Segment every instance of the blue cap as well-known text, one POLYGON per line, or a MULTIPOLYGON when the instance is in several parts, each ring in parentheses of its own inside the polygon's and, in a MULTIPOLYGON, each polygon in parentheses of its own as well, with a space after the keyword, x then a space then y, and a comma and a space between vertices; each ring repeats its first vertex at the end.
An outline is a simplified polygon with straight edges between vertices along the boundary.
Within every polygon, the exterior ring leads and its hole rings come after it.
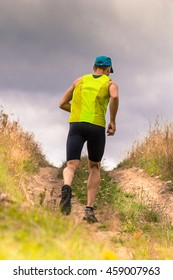
POLYGON ((111 71, 109 72, 113 73, 112 62, 110 57, 106 56, 97 56, 95 61, 94 66, 99 66, 97 67, 102 66, 106 66, 111 67, 111 71))

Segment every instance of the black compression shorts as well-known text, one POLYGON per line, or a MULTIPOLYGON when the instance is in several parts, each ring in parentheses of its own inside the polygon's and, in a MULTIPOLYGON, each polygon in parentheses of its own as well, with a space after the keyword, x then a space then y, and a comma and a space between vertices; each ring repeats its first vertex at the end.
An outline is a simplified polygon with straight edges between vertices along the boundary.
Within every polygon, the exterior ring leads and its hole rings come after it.
POLYGON ((71 124, 70 122, 70 127, 67 140, 67 161, 76 159, 80 160, 82 149, 85 142, 87 142, 88 157, 90 161, 96 162, 100 162, 102 158, 104 152, 105 144, 105 128, 97 125, 92 124, 85 122, 72 122, 71 124))

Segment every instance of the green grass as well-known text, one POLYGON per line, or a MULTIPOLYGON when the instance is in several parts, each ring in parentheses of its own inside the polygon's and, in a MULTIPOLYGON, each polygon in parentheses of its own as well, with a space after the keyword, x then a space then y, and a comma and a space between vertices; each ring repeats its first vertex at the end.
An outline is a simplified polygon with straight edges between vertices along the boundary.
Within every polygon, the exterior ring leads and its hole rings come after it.
POLYGON ((34 158, 29 158, 23 161, 22 169, 26 172, 30 174, 34 174, 35 173, 39 170, 39 166, 37 162, 36 162, 34 158))
POLYGON ((7 193, 10 200, 11 199, 13 201, 23 201, 24 199, 24 197, 18 186, 19 185, 19 181, 18 178, 13 175, 10 174, 7 164, 3 162, 1 157, 0 162, 0 191, 3 192, 7 193))
POLYGON ((19 259, 24 259, 28 260, 43 259, 49 260, 54 259, 63 260, 72 259, 70 260, 81 259, 103 259, 103 254, 104 250, 102 245, 97 242, 91 243, 90 239, 88 238, 84 228, 76 226, 73 220, 61 217, 58 213, 55 215, 42 208, 38 209, 23 208, 18 205, 5 208, 0 205, 0 218, 1 222, 0 227, 0 237, 3 242, 1 243, 0 260, 19 259))

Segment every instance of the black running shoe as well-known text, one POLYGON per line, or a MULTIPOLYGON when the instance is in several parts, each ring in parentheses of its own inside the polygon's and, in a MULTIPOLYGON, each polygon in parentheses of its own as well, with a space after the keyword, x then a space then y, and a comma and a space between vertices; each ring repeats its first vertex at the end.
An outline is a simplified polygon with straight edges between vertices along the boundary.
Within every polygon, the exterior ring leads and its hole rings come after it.
POLYGON ((87 221, 89 223, 94 223, 98 222, 97 218, 95 217, 93 208, 91 207, 86 207, 85 210, 85 215, 83 219, 87 221))
POLYGON ((69 215, 71 212, 71 205, 72 191, 71 187, 68 185, 64 185, 62 188, 61 193, 62 195, 60 203, 60 210, 63 215, 69 215))

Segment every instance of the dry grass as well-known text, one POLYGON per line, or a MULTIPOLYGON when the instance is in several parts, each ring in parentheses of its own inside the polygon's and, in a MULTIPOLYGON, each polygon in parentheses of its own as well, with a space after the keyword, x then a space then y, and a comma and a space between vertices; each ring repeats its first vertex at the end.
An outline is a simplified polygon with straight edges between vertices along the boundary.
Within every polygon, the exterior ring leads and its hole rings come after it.
POLYGON ((135 166, 143 168, 151 175, 160 175, 164 179, 169 180, 167 179, 172 179, 173 173, 173 124, 166 122, 161 122, 157 119, 154 124, 155 125, 150 125, 149 130, 146 137, 141 141, 136 141, 132 147, 131 151, 129 151, 127 156, 125 160, 119 165, 135 166))
POLYGON ((0 114, 0 155, 2 160, 6 162, 10 170, 15 172, 20 172, 20 170, 33 171, 39 166, 43 166, 48 165, 48 163, 45 158, 39 145, 34 141, 34 134, 23 131, 18 122, 10 121, 8 116, 1 111, 0 114))

